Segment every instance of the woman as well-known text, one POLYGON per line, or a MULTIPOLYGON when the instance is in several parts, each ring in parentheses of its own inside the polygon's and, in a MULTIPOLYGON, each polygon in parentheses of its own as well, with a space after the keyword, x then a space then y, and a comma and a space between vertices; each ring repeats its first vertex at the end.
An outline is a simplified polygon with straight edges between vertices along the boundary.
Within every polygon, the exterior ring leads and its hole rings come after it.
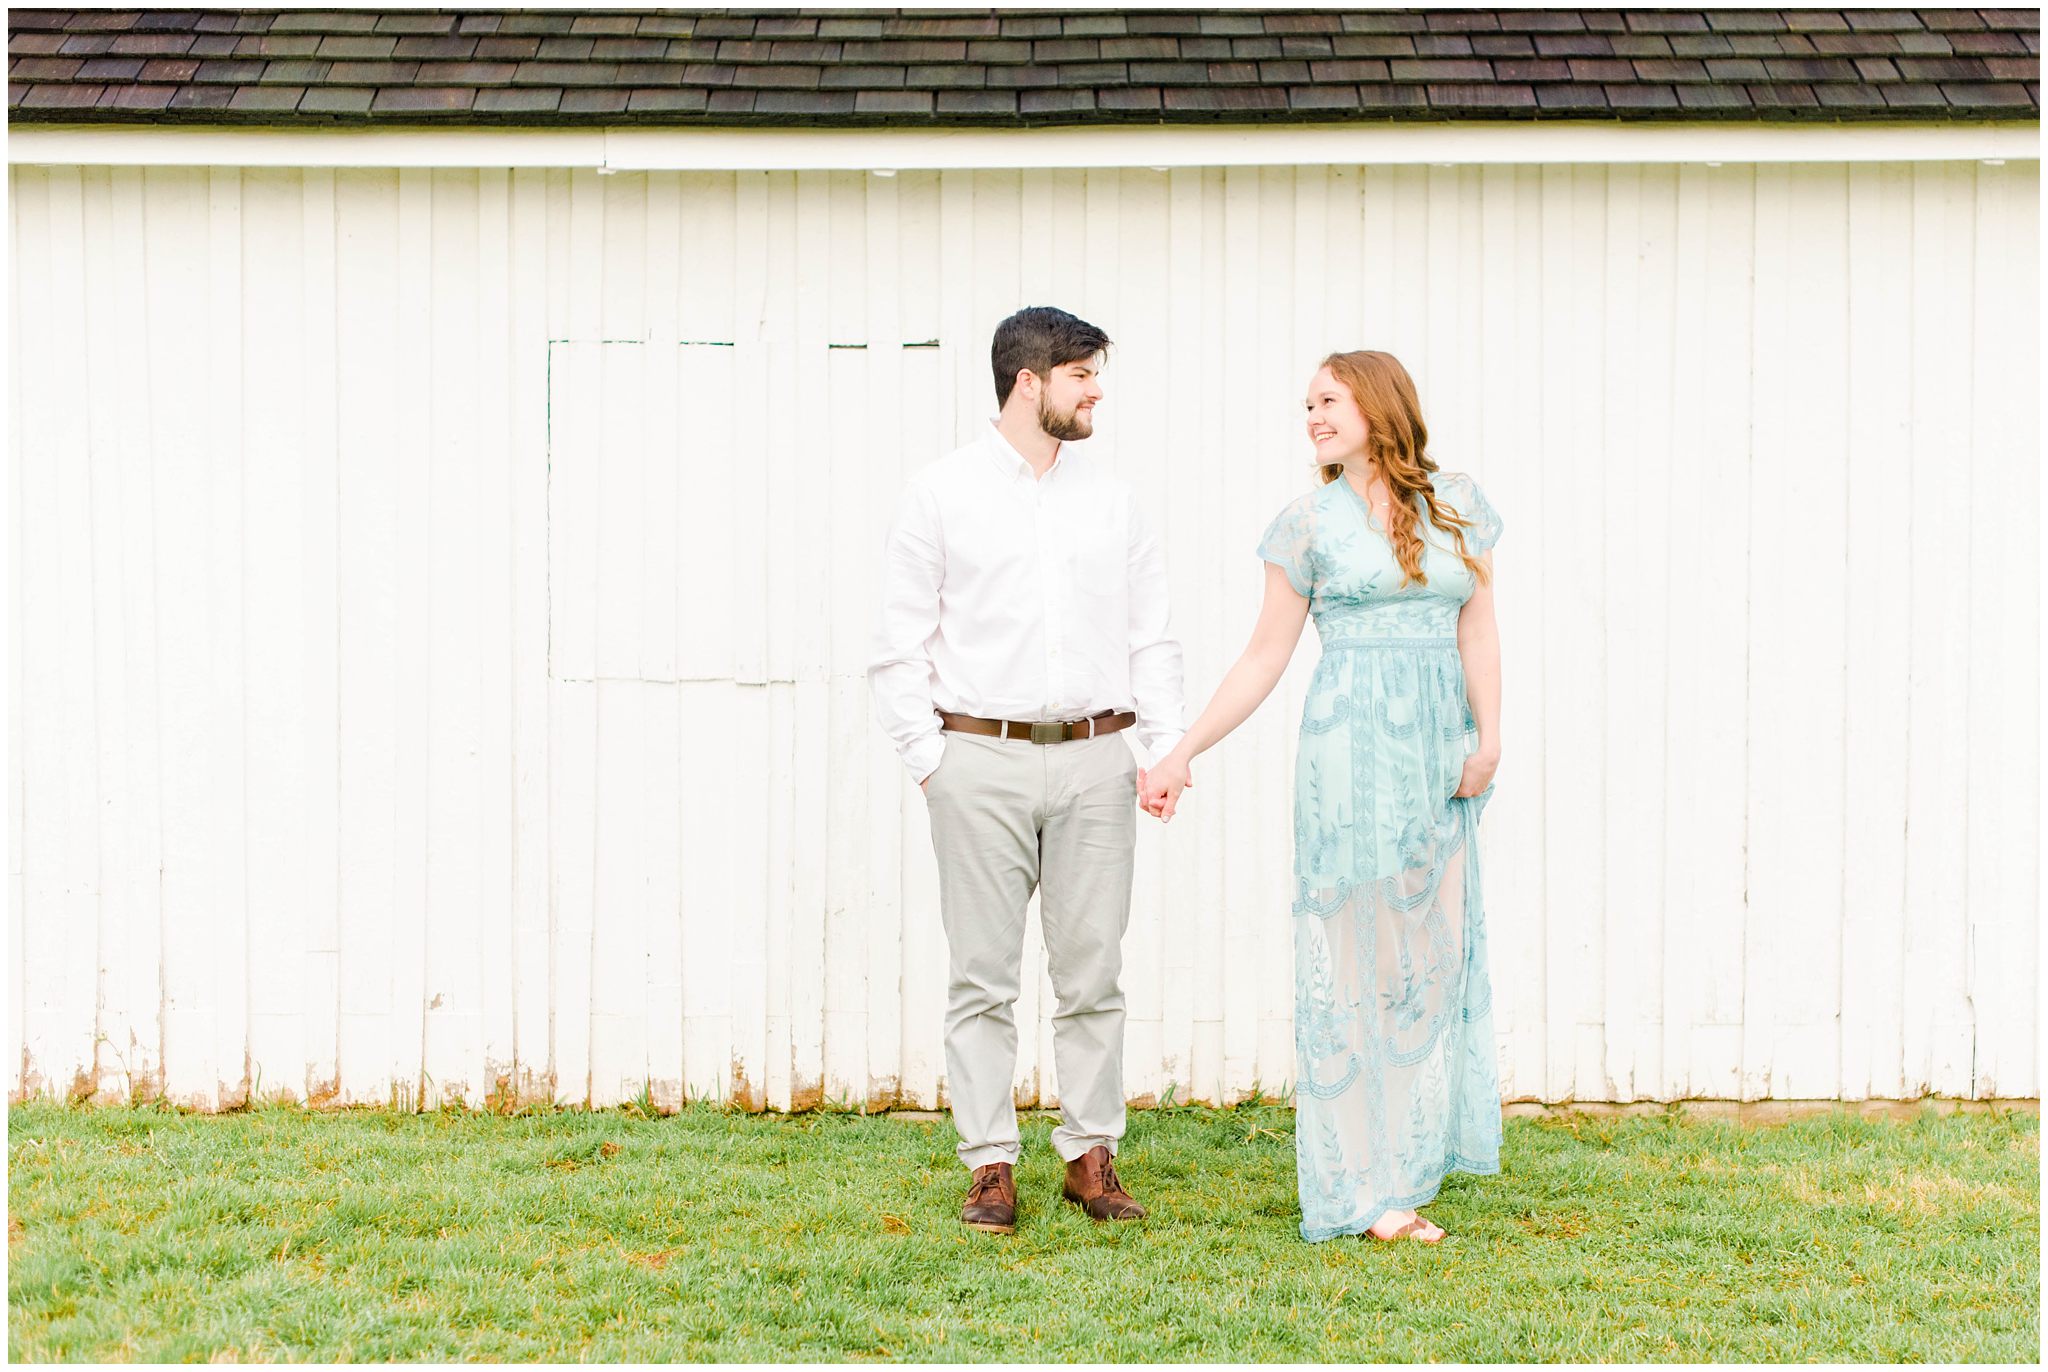
POLYGON ((1258 549, 1267 566, 1264 604, 1250 642, 1184 740, 1139 782, 1146 810, 1170 820, 1193 758, 1228 735, 1268 696, 1292 656, 1306 615, 1313 613, 1324 649, 1305 698, 1296 770, 1294 931, 1296 956, 1297 1152, 1302 1236, 1310 1242, 1354 1234, 1437 1243, 1444 1231, 1416 1214, 1451 1170, 1490 1175, 1499 1171, 1500 1118, 1476 831, 1499 759, 1499 659, 1489 555, 1501 522, 1471 477, 1436 470, 1411 377, 1391 354, 1366 351, 1330 355, 1309 384, 1306 425, 1323 485, 1281 510, 1258 549))

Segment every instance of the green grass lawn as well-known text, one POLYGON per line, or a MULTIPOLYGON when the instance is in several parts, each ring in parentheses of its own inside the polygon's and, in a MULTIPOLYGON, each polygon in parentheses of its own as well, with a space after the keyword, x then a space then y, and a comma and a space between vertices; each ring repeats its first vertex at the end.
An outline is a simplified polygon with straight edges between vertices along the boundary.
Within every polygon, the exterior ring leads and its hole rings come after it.
POLYGON ((963 1183, 949 1124, 829 1115, 765 1119, 696 1108, 666 1119, 614 1111, 526 1115, 334 1113, 272 1107, 226 1116, 30 1104, 9 1112, 9 1354, 14 1360, 458 1359, 1367 1360, 2039 1360, 2038 1118, 2024 1113, 1924 1116, 1902 1123, 1835 1115, 1764 1127, 1664 1118, 1510 1120, 1499 1178, 1453 1177, 1428 1213, 1451 1232, 1442 1246, 1298 1240, 1291 1111, 1272 1107, 1134 1112, 1118 1170, 1153 1213, 1142 1225, 1096 1226, 1061 1202, 1047 1120, 1027 1120, 1019 1233, 1007 1238, 966 1231, 955 1220, 963 1183))

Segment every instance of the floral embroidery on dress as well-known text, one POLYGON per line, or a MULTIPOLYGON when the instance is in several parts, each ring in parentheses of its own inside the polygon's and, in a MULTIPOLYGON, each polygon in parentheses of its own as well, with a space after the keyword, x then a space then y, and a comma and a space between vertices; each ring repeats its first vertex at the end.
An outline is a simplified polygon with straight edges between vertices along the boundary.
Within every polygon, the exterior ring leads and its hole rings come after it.
MULTIPOLYGON (((1477 585, 1450 532, 1429 525, 1422 501, 1425 584, 1403 583, 1392 549, 1349 484, 1338 480, 1293 500, 1272 520, 1258 549, 1309 602, 1324 649, 1304 702, 1296 761, 1294 930, 1296 942, 1297 1157, 1302 1235, 1311 1241, 1363 1231, 1388 1210, 1426 1204, 1450 1170, 1489 1174, 1499 1167, 1499 1103, 1476 827, 1489 791, 1471 799, 1454 796, 1475 733, 1455 638, 1459 612, 1477 585)), ((1432 479, 1439 502, 1467 521, 1465 548, 1476 558, 1498 542, 1501 518, 1471 476, 1439 471, 1432 479)))

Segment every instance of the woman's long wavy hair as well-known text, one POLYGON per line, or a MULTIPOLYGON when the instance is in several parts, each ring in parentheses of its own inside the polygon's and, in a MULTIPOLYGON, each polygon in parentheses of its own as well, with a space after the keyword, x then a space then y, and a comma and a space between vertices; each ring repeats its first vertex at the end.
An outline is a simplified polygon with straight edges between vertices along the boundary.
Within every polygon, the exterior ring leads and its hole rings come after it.
MULTIPOLYGON (((1481 585, 1489 583, 1488 569, 1468 552, 1463 531, 1472 526, 1454 507, 1439 499, 1429 476, 1439 469, 1427 452, 1428 437, 1413 380, 1400 362, 1387 352, 1365 350, 1330 354, 1321 363, 1349 390, 1368 426, 1366 454, 1389 488, 1387 527, 1394 554, 1403 572, 1403 583, 1428 584, 1422 565, 1424 543, 1418 531, 1414 495, 1422 495, 1432 523, 1455 538, 1457 553, 1481 585)), ((1325 484, 1344 478, 1342 464, 1318 464, 1325 484)))

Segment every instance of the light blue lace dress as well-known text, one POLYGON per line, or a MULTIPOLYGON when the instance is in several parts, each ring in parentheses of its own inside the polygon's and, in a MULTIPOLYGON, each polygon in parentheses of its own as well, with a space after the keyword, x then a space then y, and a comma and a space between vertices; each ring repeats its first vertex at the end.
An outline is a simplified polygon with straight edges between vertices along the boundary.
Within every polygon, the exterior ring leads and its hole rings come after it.
MULTIPOLYGON (((1310 1242, 1364 1231, 1386 1211, 1427 1204, 1450 1170, 1489 1175, 1499 1171, 1500 1106, 1476 832, 1491 787, 1477 798, 1454 798, 1464 759, 1477 743, 1455 634, 1460 609, 1476 587, 1449 534, 1431 525, 1418 497, 1426 583, 1405 585, 1386 535, 1351 485, 1340 478, 1294 501, 1275 518, 1258 549, 1309 601, 1323 649, 1304 703, 1296 768, 1294 913, 1297 1154, 1302 1236, 1310 1242)), ((1476 557, 1499 538, 1500 519, 1470 476, 1438 471, 1432 479, 1438 499, 1471 523, 1465 544, 1476 557)))

